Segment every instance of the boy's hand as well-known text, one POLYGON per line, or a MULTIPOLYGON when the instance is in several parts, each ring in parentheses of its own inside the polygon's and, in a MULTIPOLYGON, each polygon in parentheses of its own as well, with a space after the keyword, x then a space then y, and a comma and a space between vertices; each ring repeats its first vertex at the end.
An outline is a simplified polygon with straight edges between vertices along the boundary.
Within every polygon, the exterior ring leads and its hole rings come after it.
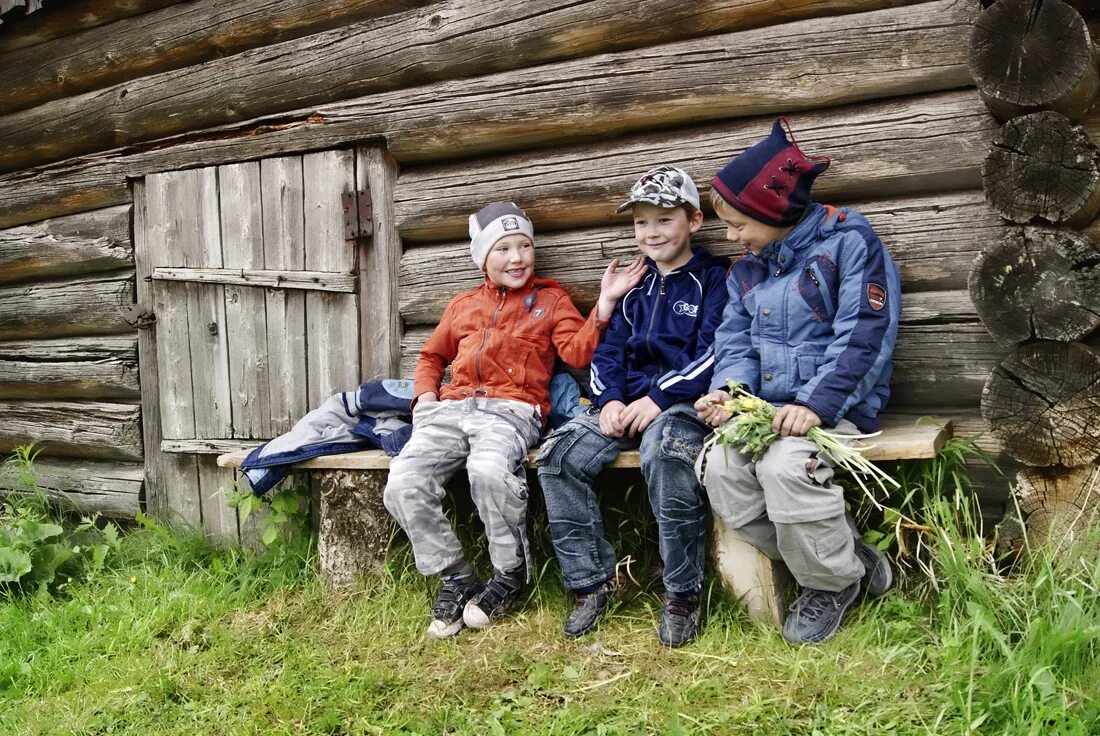
POLYGON ((434 392, 425 392, 416 397, 416 405, 437 402, 438 400, 438 395, 434 392))
POLYGON ((811 428, 822 424, 820 417, 811 409, 805 406, 797 404, 788 404, 778 409, 772 423, 772 430, 785 437, 790 436, 804 436, 811 428))
POLYGON ((647 396, 636 400, 626 407, 621 416, 621 421, 625 432, 631 437, 645 430, 661 412, 660 407, 647 396))
POLYGON ((599 415, 599 424, 601 432, 605 435, 611 437, 621 437, 623 434, 623 428, 621 416, 626 407, 621 401, 613 400, 604 405, 601 409, 599 415))
POLYGON ((601 289, 599 299, 597 303, 597 317, 601 320, 609 319, 614 309, 616 302, 641 281, 647 269, 644 258, 638 255, 627 267, 618 270, 619 259, 613 259, 605 271, 601 279, 601 289))
POLYGON ((733 417, 731 413, 722 408, 722 404, 732 399, 731 394, 724 390, 718 389, 702 397, 695 402, 694 407, 700 419, 711 426, 718 426, 733 417))

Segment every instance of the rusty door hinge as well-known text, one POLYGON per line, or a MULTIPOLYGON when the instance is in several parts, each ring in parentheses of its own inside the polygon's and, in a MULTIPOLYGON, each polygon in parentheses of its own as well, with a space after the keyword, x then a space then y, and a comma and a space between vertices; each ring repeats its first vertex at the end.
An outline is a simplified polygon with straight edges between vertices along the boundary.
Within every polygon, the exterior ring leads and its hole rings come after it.
POLYGON ((345 192, 342 196, 342 203, 343 207, 345 240, 352 241, 365 237, 370 237, 373 233, 373 216, 371 196, 369 188, 362 190, 345 192))

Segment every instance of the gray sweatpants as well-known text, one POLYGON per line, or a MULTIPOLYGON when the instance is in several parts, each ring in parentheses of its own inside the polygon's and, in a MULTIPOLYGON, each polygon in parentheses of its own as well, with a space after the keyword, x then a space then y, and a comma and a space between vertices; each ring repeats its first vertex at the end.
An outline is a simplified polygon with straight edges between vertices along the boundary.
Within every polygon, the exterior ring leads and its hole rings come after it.
POLYGON ((462 548, 441 507, 446 483, 464 463, 468 474, 472 498, 485 528, 491 561, 496 570, 507 573, 516 569, 528 558, 526 531, 527 485, 523 464, 529 448, 539 439, 542 423, 534 405, 511 400, 474 397, 458 401, 448 400, 416 405, 413 415, 414 430, 407 444, 391 464, 383 503, 404 530, 411 542, 418 571, 426 575, 435 575, 464 558, 462 548))
MULTIPOLYGON (((780 437, 773 442, 759 462, 754 463, 750 456, 728 446, 713 446, 699 457, 696 470, 709 498, 712 511, 741 536, 773 560, 783 561, 799 585, 819 590, 838 591, 863 577, 864 568, 854 550, 855 525, 845 510, 842 488, 832 482, 834 471, 830 462, 817 455, 817 445, 804 437, 780 437)), ((835 434, 854 434, 859 432, 851 422, 842 420, 831 432, 835 434)))

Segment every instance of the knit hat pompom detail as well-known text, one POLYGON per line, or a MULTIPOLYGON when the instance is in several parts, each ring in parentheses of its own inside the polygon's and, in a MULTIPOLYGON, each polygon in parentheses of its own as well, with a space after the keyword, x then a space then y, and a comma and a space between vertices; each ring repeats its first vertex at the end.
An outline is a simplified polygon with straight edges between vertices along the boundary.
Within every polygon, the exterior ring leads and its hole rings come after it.
POLYGON ((487 205, 469 217, 469 233, 471 240, 471 256, 476 266, 480 269, 484 267, 488 254, 497 241, 504 237, 515 234, 524 234, 534 243, 533 224, 521 208, 510 202, 495 202, 487 205))
POLYGON ((797 145, 786 118, 779 118, 775 122, 769 136, 732 159, 712 180, 712 186, 719 196, 732 207, 755 220, 774 227, 784 227, 797 223, 810 204, 810 191, 815 179, 829 167, 830 159, 825 156, 807 156, 797 145))

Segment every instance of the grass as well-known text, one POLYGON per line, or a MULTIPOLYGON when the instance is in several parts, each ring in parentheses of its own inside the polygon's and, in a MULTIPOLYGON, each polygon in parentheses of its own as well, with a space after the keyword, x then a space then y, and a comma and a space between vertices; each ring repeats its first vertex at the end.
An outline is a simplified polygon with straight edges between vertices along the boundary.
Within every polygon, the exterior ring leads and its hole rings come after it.
POLYGON ((150 527, 129 532, 104 568, 52 595, 8 596, 0 602, 0 734, 414 734, 468 733, 485 734, 1094 734, 1100 731, 1097 637, 1100 633, 1100 569, 1095 558, 1055 564, 1036 555, 1028 568, 1008 577, 999 575, 980 538, 960 533, 976 523, 959 493, 966 478, 932 465, 903 480, 912 502, 926 505, 919 521, 930 530, 908 540, 915 555, 906 591, 858 607, 836 639, 820 647, 789 647, 776 631, 753 622, 714 584, 706 590, 706 623, 699 641, 675 652, 660 648, 654 635, 660 608, 653 535, 640 491, 628 488, 606 511, 637 581, 596 633, 573 642, 559 632, 569 604, 549 554, 541 509, 532 509, 538 579, 517 614, 493 628, 438 642, 425 639, 426 609, 436 588, 416 573, 406 545, 396 545, 385 574, 344 595, 333 595, 313 574, 308 552, 289 543, 264 557, 210 548, 203 540, 150 527))

